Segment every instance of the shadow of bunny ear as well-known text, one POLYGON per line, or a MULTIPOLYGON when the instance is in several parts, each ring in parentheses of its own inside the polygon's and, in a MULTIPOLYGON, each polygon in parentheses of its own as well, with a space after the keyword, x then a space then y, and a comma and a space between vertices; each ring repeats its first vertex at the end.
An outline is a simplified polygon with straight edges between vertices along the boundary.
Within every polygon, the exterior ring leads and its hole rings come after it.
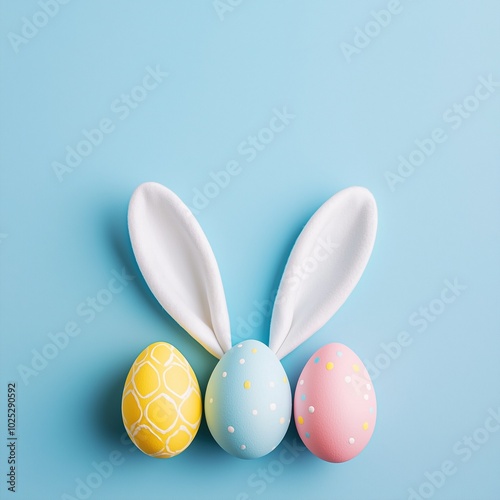
POLYGON ((166 331, 178 331, 185 335, 184 330, 178 325, 176 321, 167 314, 161 305, 154 296, 143 277, 136 261, 131 244, 129 235, 127 222, 128 198, 124 198, 122 203, 117 204, 103 213, 104 222, 103 227, 106 237, 110 243, 110 247, 115 255, 118 268, 124 267, 128 273, 136 277, 133 284, 139 296, 138 300, 147 307, 166 324, 166 331))

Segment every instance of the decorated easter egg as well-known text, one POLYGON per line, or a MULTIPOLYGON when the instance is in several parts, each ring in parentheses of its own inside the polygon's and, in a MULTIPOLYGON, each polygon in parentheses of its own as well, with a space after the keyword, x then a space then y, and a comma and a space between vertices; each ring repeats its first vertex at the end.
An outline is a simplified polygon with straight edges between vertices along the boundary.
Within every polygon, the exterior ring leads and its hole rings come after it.
POLYGON ((347 461, 358 455, 369 442, 375 427, 377 410, 375 392, 369 375, 365 367, 356 354, 345 345, 338 343, 331 343, 320 348, 310 359, 305 366, 299 378, 294 397, 294 416, 299 435, 306 446, 313 454, 326 461, 338 463, 347 461))
POLYGON ((136 446, 147 455, 160 458, 169 458, 179 454, 188 447, 196 435, 201 421, 202 407, 200 389, 194 372, 186 359, 174 346, 164 342, 157 342, 144 349, 134 362, 129 372, 125 383, 122 400, 122 416, 127 433, 136 446))
POLYGON ((262 457, 275 449, 282 440, 288 428, 291 417, 291 389, 285 372, 279 360, 269 347, 256 340, 247 340, 233 347, 223 355, 213 372, 209 380, 205 397, 205 415, 210 432, 219 445, 227 452, 239 458, 250 459, 262 457))

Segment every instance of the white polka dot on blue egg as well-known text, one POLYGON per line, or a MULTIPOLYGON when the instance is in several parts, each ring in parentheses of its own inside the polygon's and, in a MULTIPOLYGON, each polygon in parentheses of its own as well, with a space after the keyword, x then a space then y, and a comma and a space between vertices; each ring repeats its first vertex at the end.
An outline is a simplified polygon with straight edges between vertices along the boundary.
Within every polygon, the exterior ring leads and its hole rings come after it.
POLYGON ((269 347, 257 340, 248 340, 238 344, 224 354, 215 368, 208 383, 205 398, 205 411, 208 427, 213 437, 224 450, 237 457, 245 459, 259 458, 271 452, 282 440, 290 423, 292 407, 291 389, 285 372, 279 360, 269 347))

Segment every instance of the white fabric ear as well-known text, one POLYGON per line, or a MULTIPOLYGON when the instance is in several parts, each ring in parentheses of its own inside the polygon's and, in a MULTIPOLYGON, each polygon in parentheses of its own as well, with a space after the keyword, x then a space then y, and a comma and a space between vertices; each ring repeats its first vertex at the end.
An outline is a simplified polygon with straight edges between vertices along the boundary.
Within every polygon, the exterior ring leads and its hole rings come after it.
POLYGON ((377 208, 373 196, 367 189, 360 187, 350 187, 339 192, 322 205, 305 226, 294 246, 286 266, 275 303, 271 322, 270 347, 281 359, 301 344, 322 327, 338 310, 353 290, 362 275, 371 254, 376 234, 377 224, 377 208))
POLYGON ((211 353, 219 359, 231 346, 230 324, 224 292, 220 274, 216 260, 210 245, 198 222, 187 206, 172 191, 157 183, 149 182, 141 185, 136 189, 129 204, 128 219, 129 231, 133 249, 138 265, 150 289, 163 307, 185 330, 211 353))

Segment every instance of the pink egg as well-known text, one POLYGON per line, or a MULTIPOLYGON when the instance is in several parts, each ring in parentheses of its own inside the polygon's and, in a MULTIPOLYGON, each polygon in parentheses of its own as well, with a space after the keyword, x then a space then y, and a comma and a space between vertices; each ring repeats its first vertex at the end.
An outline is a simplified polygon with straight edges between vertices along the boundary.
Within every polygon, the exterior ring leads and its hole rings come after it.
POLYGON ((295 422, 301 439, 311 452, 325 461, 338 463, 347 461, 358 455, 368 443, 374 431, 377 411, 376 398, 370 377, 364 365, 356 354, 344 344, 332 343, 321 347, 307 362, 298 380, 294 400, 294 410, 295 422))

